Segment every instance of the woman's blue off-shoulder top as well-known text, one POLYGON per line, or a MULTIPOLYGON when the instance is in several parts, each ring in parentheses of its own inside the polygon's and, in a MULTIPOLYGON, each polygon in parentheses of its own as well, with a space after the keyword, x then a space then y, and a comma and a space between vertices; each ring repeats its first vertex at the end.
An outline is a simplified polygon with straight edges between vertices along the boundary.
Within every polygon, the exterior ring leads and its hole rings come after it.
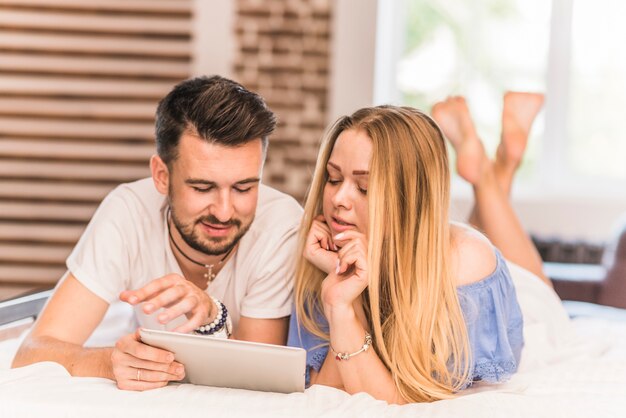
MULTIPOLYGON (((509 270, 501 253, 495 249, 497 262, 494 272, 480 281, 457 287, 459 301, 466 323, 472 359, 468 385, 475 381, 483 381, 494 383, 505 381, 517 370, 523 345, 523 318, 509 270)), ((291 316, 288 341, 288 345, 307 349, 306 383, 308 387, 309 383, 310 368, 319 371, 328 353, 328 343, 310 333, 298 322, 295 309, 291 316)), ((317 319, 322 328, 327 330, 328 324, 323 315, 319 314, 317 319)))

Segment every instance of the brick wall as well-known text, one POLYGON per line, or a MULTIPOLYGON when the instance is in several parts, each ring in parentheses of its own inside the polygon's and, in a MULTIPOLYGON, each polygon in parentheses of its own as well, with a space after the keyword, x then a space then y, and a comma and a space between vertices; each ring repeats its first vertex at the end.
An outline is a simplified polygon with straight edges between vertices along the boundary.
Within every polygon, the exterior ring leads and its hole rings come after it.
POLYGON ((264 177, 265 183, 292 195, 301 201, 309 185, 320 140, 326 125, 330 54, 331 0, 237 0, 236 5, 235 35, 238 45, 234 66, 235 79, 250 89, 262 95, 278 117, 278 127, 271 139, 264 177))

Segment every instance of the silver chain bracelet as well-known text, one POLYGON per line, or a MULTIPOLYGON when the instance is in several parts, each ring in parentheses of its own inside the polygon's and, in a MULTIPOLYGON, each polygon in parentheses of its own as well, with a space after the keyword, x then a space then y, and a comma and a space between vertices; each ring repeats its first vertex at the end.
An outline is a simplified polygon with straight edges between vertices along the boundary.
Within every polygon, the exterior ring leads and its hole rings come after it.
POLYGON ((365 336, 365 340, 363 346, 359 350, 352 353, 344 353, 338 352, 333 349, 332 345, 329 345, 331 350, 335 356, 335 359, 339 361, 343 360, 347 360, 350 358, 368 350, 372 344, 372 338, 370 334, 366 332, 365 336))

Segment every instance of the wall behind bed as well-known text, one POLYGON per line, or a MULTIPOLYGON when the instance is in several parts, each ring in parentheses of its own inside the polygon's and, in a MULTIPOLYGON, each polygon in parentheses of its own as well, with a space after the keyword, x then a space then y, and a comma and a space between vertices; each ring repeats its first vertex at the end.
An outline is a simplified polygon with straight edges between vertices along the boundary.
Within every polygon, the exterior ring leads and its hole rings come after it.
POLYGON ((0 280, 20 288, 24 285, 55 283, 65 270, 64 261, 101 199, 117 184, 149 175, 147 163, 153 149, 153 122, 156 103, 174 84, 190 75, 192 1, 56 0, 1 0, 0 5, 0 280))
POLYGON ((308 185, 321 135, 326 124, 331 11, 329 0, 254 1, 244 0, 217 2, 198 0, 0 0, 0 298, 34 286, 53 285, 65 271, 64 262, 102 198, 117 184, 149 176, 148 161, 153 152, 153 125, 156 103, 176 83, 192 75, 218 73, 229 76, 263 95, 280 120, 269 150, 264 182, 302 199, 308 185))

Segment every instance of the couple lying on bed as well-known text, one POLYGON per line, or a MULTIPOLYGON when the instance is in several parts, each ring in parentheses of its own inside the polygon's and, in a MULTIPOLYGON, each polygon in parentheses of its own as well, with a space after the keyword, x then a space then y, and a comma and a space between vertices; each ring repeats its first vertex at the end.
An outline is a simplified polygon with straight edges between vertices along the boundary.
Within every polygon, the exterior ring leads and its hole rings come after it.
POLYGON ((152 178, 117 187, 103 202, 67 262, 69 270, 15 357, 14 367, 41 361, 57 361, 74 376, 100 376, 115 380, 121 389, 142 390, 159 387, 184 378, 184 366, 175 362, 171 353, 140 343, 137 332, 120 337, 114 347, 86 348, 82 346, 101 320, 110 304, 118 298, 133 305, 140 326, 206 334, 280 344, 286 341, 290 310, 289 344, 307 348, 307 381, 342 388, 350 393, 363 392, 395 404, 449 398, 475 381, 497 382, 507 379, 517 368, 523 343, 523 319, 504 257, 534 273, 546 282, 538 255, 507 200, 512 180, 523 155, 530 127, 543 102, 540 94, 508 93, 504 99, 501 142, 494 162, 487 158, 462 98, 451 98, 433 107, 433 119, 413 108, 387 106, 362 109, 334 123, 323 140, 301 224, 301 210, 294 200, 260 183, 268 135, 273 131, 276 119, 259 96, 222 77, 201 77, 181 83, 160 102, 156 118, 157 152, 151 159, 152 178), (456 150, 458 173, 474 187, 475 206, 469 221, 490 239, 470 227, 449 222, 449 165, 443 133, 456 150))

